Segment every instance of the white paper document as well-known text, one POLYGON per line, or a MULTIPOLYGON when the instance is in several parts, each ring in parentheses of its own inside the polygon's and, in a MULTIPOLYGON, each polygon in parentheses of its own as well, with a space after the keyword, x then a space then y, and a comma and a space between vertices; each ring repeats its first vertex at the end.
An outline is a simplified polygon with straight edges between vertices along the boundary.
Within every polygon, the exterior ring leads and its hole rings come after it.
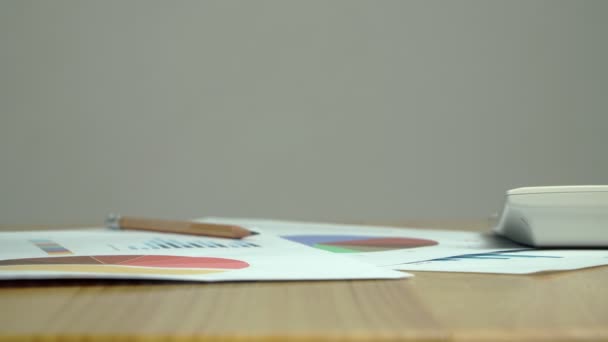
POLYGON ((559 270, 567 270, 604 265, 608 265, 608 250, 542 250, 526 247, 489 233, 371 226, 250 219, 228 218, 205 218, 203 221, 238 224, 263 233, 276 236, 292 242, 296 245, 301 245, 335 254, 341 254, 390 269, 412 271, 468 272, 520 274, 559 270))
POLYGON ((199 221, 241 225, 264 235, 273 235, 291 242, 295 245, 301 245, 335 254, 341 254, 380 266, 387 266, 470 253, 483 253, 520 248, 522 246, 508 240, 488 234, 484 234, 477 232, 406 228, 303 222, 270 220, 208 217, 199 221))
POLYGON ((99 228, 57 231, 0 232, 0 279, 87 278, 149 279, 193 281, 302 280, 357 279, 392 279, 408 277, 407 273, 382 268, 346 257, 299 245, 270 234, 254 235, 241 240, 134 231, 118 231, 99 228))

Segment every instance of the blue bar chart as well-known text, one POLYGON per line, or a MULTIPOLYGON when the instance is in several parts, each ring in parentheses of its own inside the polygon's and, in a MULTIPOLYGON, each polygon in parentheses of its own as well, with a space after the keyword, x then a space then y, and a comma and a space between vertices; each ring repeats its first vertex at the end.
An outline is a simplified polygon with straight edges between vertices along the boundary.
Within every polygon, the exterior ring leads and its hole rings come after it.
POLYGON ((230 240, 222 241, 207 239, 189 239, 185 240, 160 238, 155 238, 153 239, 147 240, 137 244, 130 244, 127 249, 134 250, 159 250, 182 249, 205 249, 228 248, 255 248, 260 247, 259 245, 248 241, 238 240, 230 240))

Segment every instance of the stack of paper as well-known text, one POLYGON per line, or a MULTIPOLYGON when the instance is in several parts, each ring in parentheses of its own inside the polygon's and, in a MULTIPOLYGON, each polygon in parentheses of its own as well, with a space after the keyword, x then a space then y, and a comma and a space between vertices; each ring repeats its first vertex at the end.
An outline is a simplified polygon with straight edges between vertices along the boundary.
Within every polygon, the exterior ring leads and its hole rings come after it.
POLYGON ((377 279, 394 279, 412 276, 396 270, 501 273, 530 273, 546 271, 574 269, 608 264, 608 250, 534 250, 489 234, 472 232, 352 225, 226 218, 204 218, 199 221, 237 224, 259 233, 241 240, 134 231, 118 231, 96 228, 61 231, 0 232, 0 279, 57 278, 113 278, 206 281, 377 279))

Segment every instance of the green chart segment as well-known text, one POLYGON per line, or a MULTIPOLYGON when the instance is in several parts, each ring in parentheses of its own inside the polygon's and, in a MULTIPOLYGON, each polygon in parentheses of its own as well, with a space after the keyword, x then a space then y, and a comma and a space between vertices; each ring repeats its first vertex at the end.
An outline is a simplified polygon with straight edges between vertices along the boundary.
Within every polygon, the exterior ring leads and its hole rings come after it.
POLYGON ((336 253, 352 253, 371 252, 386 251, 421 247, 437 245, 437 241, 426 239, 416 238, 394 237, 360 236, 356 235, 287 235, 282 238, 316 248, 336 253))

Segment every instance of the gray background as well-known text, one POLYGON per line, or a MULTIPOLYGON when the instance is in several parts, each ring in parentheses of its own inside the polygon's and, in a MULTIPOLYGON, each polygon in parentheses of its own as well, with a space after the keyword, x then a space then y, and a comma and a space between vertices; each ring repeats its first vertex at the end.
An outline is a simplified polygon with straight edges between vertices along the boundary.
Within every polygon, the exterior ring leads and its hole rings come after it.
POLYGON ((518 186, 608 183, 607 137, 608 119, 608 1, 63 1, 0 1, 0 224, 72 224, 100 222, 109 211, 126 214, 185 218, 216 215, 340 221, 393 221, 418 218, 484 218, 500 208, 505 190, 518 186))

